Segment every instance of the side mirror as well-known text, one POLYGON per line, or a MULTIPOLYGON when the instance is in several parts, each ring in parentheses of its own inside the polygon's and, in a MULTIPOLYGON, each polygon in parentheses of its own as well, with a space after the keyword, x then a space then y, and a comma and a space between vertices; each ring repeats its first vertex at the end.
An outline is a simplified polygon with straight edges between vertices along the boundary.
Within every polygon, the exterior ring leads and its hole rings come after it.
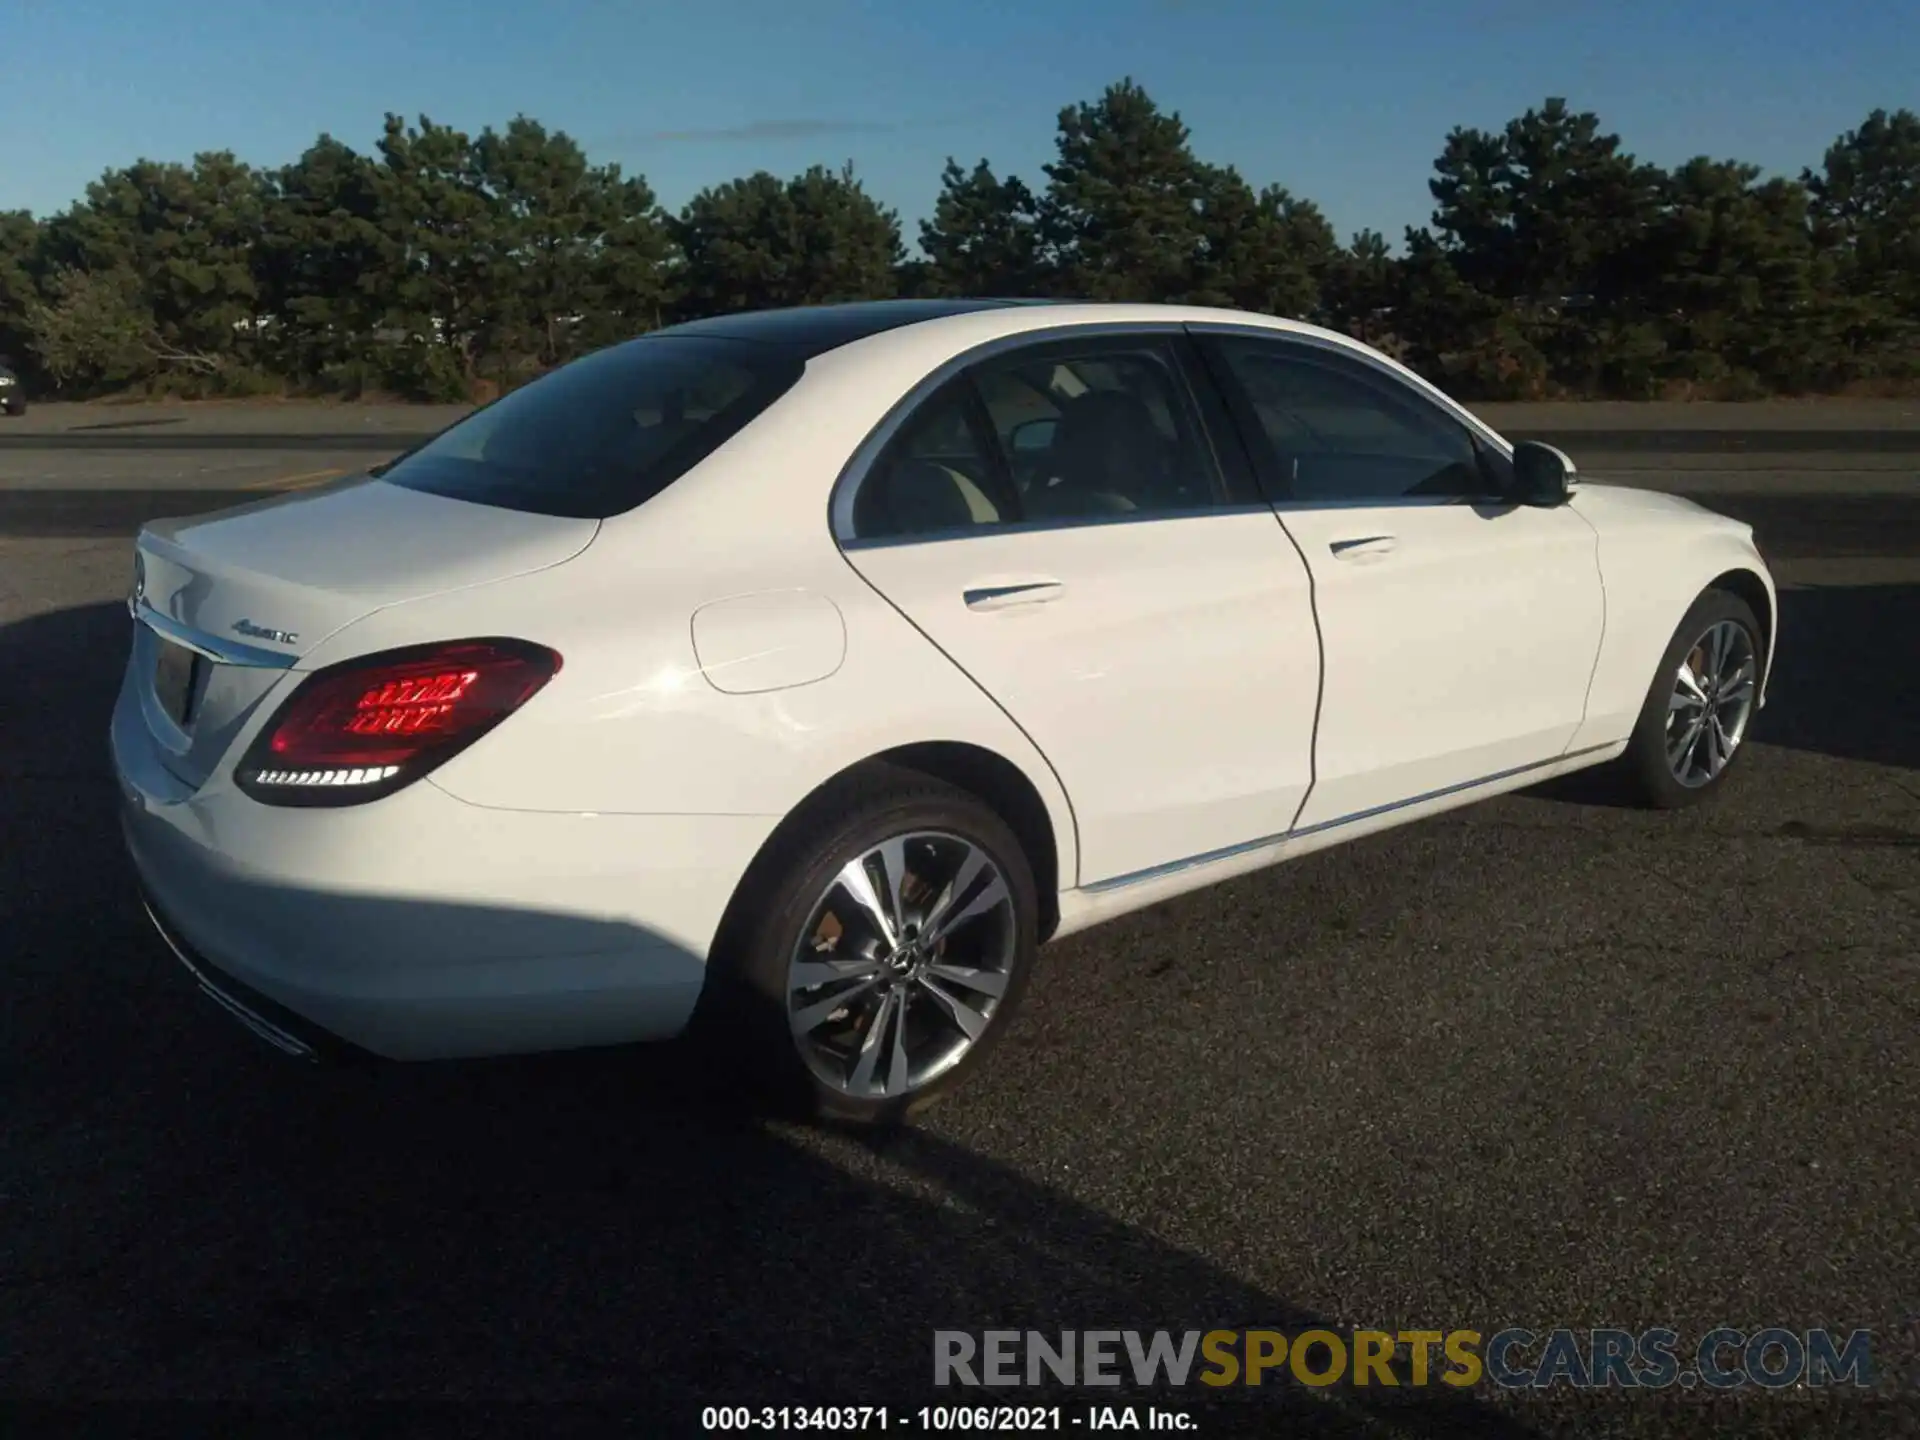
POLYGON ((1517 501, 1528 505, 1550 507, 1565 503, 1578 475, 1572 459, 1556 447, 1535 441, 1525 441, 1516 446, 1512 456, 1517 501))
POLYGON ((1015 453, 1030 454, 1045 451, 1050 447, 1053 439, 1056 423, 1053 418, 1037 418, 1015 425, 1009 435, 1011 447, 1015 453))

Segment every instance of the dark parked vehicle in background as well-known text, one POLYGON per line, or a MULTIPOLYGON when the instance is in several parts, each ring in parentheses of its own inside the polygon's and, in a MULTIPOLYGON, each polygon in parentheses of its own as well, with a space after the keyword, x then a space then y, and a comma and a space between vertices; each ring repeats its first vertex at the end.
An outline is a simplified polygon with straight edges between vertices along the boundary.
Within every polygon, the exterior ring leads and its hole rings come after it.
POLYGON ((0 362, 0 412, 15 416, 25 413, 26 402, 17 377, 6 364, 0 362))

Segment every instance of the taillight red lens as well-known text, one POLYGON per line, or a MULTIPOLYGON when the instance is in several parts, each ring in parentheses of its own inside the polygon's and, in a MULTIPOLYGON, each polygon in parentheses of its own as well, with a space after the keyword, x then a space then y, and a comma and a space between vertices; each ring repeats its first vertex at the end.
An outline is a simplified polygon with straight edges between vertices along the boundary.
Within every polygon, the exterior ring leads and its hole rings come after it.
POLYGON ((560 670, 559 654, 521 641, 488 639, 455 642, 363 657, 315 673, 300 685, 246 754, 235 776, 242 789, 258 800, 284 804, 343 804, 390 793, 449 759, 524 704, 560 670))

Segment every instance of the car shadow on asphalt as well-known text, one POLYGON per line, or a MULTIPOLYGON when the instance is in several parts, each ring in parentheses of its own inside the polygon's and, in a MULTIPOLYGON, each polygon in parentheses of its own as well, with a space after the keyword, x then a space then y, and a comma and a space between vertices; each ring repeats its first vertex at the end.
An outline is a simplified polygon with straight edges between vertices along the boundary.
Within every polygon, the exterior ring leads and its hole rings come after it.
POLYGON ((1754 736, 1760 743, 1904 769, 1920 769, 1920 584, 1786 588, 1781 591, 1780 654, 1767 705, 1755 725, 1754 736))
MULTIPOLYGON (((9 999, 0 1020, 0 1173, 18 1178, 0 1248, 2 1388, 69 1396, 582 1399, 645 1407, 652 1434, 696 1431, 704 1404, 1062 1404, 1146 1403, 1229 1416, 1242 1433, 1504 1437, 1533 1433, 1503 1408, 1442 1386, 1311 1390, 1271 1375, 1260 1389, 963 1390, 933 1386, 934 1330, 1341 1329, 1184 1248, 925 1128, 858 1137, 770 1120, 743 1109, 724 1075, 684 1043, 498 1061, 324 1068, 283 1058, 256 1043, 197 993, 141 916, 115 827, 104 737, 130 625, 121 606, 55 612, 0 631, 0 674, 31 679, 0 694, 0 895, 9 999)), ((409 924, 463 928, 510 917, 429 902, 341 899, 366 924, 403 905, 409 924)), ((629 926, 590 921, 610 946, 644 938, 629 926)), ((542 1433, 574 1428, 562 1414, 540 1416, 542 1433)))

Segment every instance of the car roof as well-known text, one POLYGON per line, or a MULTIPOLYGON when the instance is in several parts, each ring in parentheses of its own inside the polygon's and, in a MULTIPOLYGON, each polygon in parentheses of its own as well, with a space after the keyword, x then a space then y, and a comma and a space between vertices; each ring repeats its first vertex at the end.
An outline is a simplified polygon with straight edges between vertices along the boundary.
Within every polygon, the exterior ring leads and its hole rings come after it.
POLYGON ((807 357, 809 374, 823 380, 830 375, 852 378, 856 385, 889 388, 903 376, 926 376, 985 345, 1022 337, 1071 339, 1081 327, 1226 327, 1239 332, 1296 337, 1357 357, 1407 383, 1502 448, 1509 443, 1471 411, 1402 362, 1346 334, 1306 322, 1250 311, 1191 305, 1062 299, 1040 302, 947 302, 953 309, 923 312, 813 352, 807 357))
POLYGON ((1005 298, 935 298, 855 302, 741 312, 693 320, 652 332, 652 336, 685 336, 748 340, 786 347, 806 359, 886 331, 948 317, 1032 305, 1047 305, 1048 301, 1005 298))
POLYGON ((750 341, 779 347, 804 362, 850 346, 863 350, 895 338, 972 338, 1091 324, 1228 324, 1321 337, 1352 348, 1352 338, 1308 323, 1257 312, 1202 306, 1056 298, 956 297, 862 301, 737 312, 692 320, 650 332, 633 344, 659 337, 693 337, 750 341))

